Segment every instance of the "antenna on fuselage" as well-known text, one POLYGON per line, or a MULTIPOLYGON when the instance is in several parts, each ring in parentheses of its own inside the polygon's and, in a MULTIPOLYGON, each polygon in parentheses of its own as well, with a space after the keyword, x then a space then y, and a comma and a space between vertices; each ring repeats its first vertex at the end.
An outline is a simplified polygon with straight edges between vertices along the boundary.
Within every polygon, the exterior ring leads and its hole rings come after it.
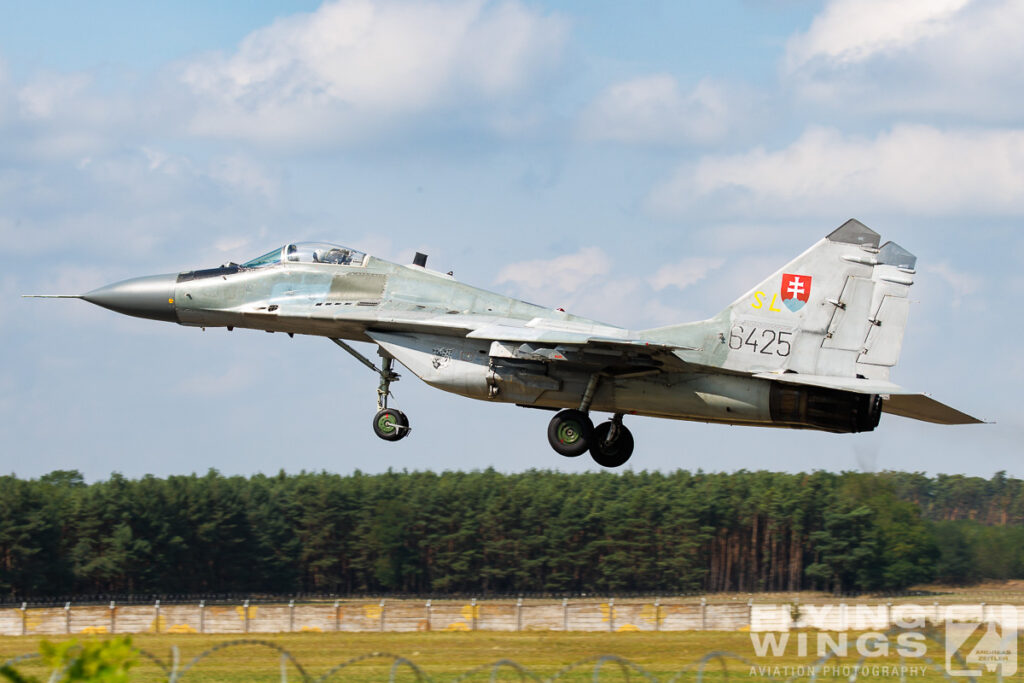
POLYGON ((425 254, 416 251, 414 258, 413 265, 425 268, 428 256, 425 254))

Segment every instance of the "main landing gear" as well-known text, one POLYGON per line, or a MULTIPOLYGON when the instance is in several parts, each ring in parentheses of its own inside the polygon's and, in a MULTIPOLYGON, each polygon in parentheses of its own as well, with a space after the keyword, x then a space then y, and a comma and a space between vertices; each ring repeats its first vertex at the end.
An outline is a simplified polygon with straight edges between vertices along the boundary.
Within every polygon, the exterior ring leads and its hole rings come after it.
POLYGON ((590 378, 583 395, 579 408, 563 410, 556 414, 549 424, 547 433, 549 442, 553 449, 560 454, 567 457, 576 457, 589 450, 594 461, 603 467, 612 468, 621 466, 631 457, 634 447, 634 441, 631 433, 622 423, 622 413, 616 413, 610 420, 599 425, 595 428, 588 414, 602 373, 594 373, 590 378))
POLYGON ((609 420, 595 427, 587 414, 579 410, 563 410, 554 416, 548 425, 548 438, 553 450, 566 457, 576 457, 589 450, 594 461, 603 467, 612 468, 618 467, 628 461, 634 449, 634 440, 632 434, 622 423, 622 414, 616 414, 609 420))
POLYGON ((380 438, 387 441, 398 441, 406 437, 411 431, 408 418, 403 412, 388 406, 388 399, 391 395, 390 390, 390 384, 401 377, 393 371, 393 358, 379 348, 378 352, 382 360, 380 369, 376 367, 371 361, 342 340, 335 338, 330 338, 334 343, 349 353, 380 376, 380 382, 377 392, 377 412, 373 419, 373 431, 380 438))

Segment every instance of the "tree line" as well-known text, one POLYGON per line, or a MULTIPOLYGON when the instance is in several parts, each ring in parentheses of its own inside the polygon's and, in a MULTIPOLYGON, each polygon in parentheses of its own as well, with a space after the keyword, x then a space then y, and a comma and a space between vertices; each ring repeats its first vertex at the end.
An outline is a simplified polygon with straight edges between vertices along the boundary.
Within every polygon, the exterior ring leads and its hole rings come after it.
POLYGON ((471 472, 390 472, 379 475, 311 473, 224 477, 213 469, 205 475, 129 478, 118 475, 88 485, 76 471, 57 471, 34 480, 0 476, 0 597, 78 594, 315 593, 505 594, 524 593, 658 593, 822 589, 837 592, 896 590, 931 580, 955 584, 1024 577, 1024 482, 998 473, 990 479, 913 473, 638 472, 570 474, 546 471, 503 474, 490 469, 471 472))

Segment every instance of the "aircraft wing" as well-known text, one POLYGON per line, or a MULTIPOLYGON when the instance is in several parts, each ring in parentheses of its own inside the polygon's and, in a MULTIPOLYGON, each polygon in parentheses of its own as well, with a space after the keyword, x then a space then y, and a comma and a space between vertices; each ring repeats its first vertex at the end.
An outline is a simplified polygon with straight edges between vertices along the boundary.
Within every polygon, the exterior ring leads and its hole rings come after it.
POLYGON ((505 342, 517 342, 531 344, 549 344, 583 346, 601 346, 626 350, 666 351, 683 350, 695 350, 689 347, 682 347, 674 345, 619 337, 598 335, 580 331, 497 324, 477 328, 468 334, 466 338, 483 339, 505 342))
POLYGON ((626 330, 614 327, 544 319, 535 319, 524 323, 508 320, 482 326, 468 333, 466 338, 492 340, 492 356, 552 362, 567 361, 585 365, 615 365, 621 362, 633 367, 649 363, 661 370, 677 370, 689 365, 674 353, 695 348, 630 338, 626 330))

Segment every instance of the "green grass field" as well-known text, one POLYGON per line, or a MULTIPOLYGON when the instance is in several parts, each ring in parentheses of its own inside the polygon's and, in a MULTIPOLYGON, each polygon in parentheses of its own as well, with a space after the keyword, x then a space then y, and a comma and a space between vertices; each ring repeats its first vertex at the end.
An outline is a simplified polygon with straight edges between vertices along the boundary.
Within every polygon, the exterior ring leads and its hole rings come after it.
MULTIPOLYGON (((783 681, 798 674, 793 668, 813 664, 816 632, 808 632, 812 653, 801 657, 792 643, 784 656, 757 657, 747 632, 599 633, 494 633, 496 632, 382 634, 313 633, 272 635, 261 639, 287 649, 314 680, 344 661, 373 653, 396 655, 410 659, 433 681, 453 681, 478 667, 484 668, 462 681, 526 680, 511 668, 502 668, 499 675, 491 679, 492 665, 500 660, 512 660, 544 680, 552 677, 573 663, 591 659, 556 680, 594 681, 594 658, 605 654, 625 658, 663 681, 690 667, 678 680, 696 681, 696 664, 705 654, 723 650, 749 659, 759 669, 738 660, 729 660, 727 676, 718 661, 709 661, 704 679, 712 683, 727 681, 783 681)), ((185 675, 183 681, 233 682, 281 681, 281 656, 277 651, 253 644, 217 650, 185 675)), ((230 636, 170 635, 137 635, 132 643, 170 665, 172 645, 178 647, 180 666, 209 649, 237 639, 230 636)), ((388 681, 394 659, 377 655, 352 665, 329 678, 333 681, 388 681)), ((898 671, 881 667, 899 667, 899 658, 895 655, 870 659, 871 669, 860 680, 899 682, 898 671)), ((0 639, 0 659, 38 650, 39 637, 9 637, 0 639)), ((854 665, 859 657, 851 647, 851 656, 828 664, 836 669, 819 674, 821 681, 848 681, 850 673, 837 667, 854 665)), ((167 680, 158 667, 143 657, 132 678, 141 682, 167 680)), ((643 680, 635 671, 627 677, 615 662, 604 663, 598 681, 643 680)), ((938 671, 908 671, 907 682, 947 680, 938 671)), ((21 670, 44 679, 42 667, 27 662, 21 670)), ((942 647, 933 644, 927 653, 942 667, 942 647)), ((412 682, 417 676, 404 668, 395 680, 412 682)), ((296 669, 288 664, 288 681, 302 680, 296 669)), ((905 659, 905 666, 926 667, 923 659, 905 659)), ((1020 672, 1004 681, 1024 681, 1020 672)), ((983 679, 995 681, 994 674, 983 679)))

